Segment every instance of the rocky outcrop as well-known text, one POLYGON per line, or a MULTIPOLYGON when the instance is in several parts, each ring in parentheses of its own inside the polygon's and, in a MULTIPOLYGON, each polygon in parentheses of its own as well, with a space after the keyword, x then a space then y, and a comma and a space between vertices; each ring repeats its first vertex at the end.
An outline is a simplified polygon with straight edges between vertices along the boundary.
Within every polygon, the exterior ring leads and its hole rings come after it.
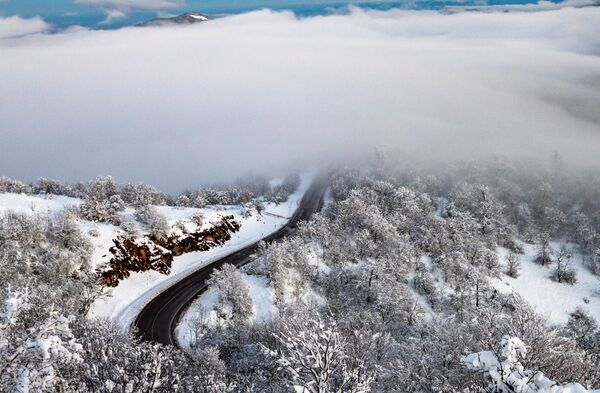
POLYGON ((225 216, 213 224, 210 228, 180 236, 170 236, 164 240, 150 236, 142 239, 128 238, 124 239, 120 238, 113 240, 114 245, 109 251, 113 255, 108 264, 107 268, 100 272, 101 282, 107 286, 116 287, 121 280, 128 277, 131 272, 142 272, 152 270, 169 275, 174 257, 190 252, 203 251, 222 245, 231 238, 232 234, 239 231, 241 225, 231 216, 225 216))

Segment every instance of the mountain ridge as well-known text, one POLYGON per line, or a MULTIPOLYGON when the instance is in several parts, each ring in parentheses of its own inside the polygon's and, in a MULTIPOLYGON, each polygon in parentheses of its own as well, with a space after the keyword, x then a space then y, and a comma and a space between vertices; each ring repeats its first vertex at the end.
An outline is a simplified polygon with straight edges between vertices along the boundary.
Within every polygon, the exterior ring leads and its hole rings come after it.
POLYGON ((135 26, 142 27, 157 26, 174 25, 178 24, 180 25, 193 24, 207 21, 211 19, 211 18, 204 14, 196 12, 187 12, 178 16, 170 17, 164 17, 152 19, 144 22, 139 23, 135 26))

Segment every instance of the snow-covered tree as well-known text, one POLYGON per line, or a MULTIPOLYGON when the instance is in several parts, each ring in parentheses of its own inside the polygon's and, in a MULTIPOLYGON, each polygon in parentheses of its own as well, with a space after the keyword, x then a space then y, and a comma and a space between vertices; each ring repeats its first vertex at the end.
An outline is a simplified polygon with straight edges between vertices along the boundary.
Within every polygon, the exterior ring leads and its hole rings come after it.
POLYGON ((135 212, 135 218, 146 227, 146 229, 151 236, 160 239, 164 239, 168 236, 170 229, 168 222, 165 216, 160 213, 156 208, 150 205, 144 205, 137 208, 135 212))
POLYGON ((600 330, 596 321, 585 309, 578 308, 571 313, 565 328, 568 334, 575 338, 580 347, 584 349, 600 355, 600 330))
POLYGON ((28 307, 28 294, 27 290, 13 291, 9 288, 0 317, 0 385, 6 390, 22 393, 30 392, 65 391, 73 381, 69 379, 69 370, 73 370, 82 360, 82 348, 71 331, 70 323, 71 319, 62 316, 55 312, 50 312, 48 318, 41 321, 32 326, 24 320, 23 312, 28 307))
POLYGON ((370 391, 370 386, 373 381, 372 377, 365 373, 364 364, 353 364, 346 351, 348 344, 339 331, 335 320, 324 321, 320 316, 316 315, 311 317, 306 317, 301 320, 295 318, 283 320, 278 332, 274 334, 280 349, 272 353, 281 367, 286 371, 290 386, 297 392, 310 393, 340 393, 344 392, 353 393, 365 393, 370 391))
POLYGON ((500 349, 498 353, 491 351, 484 351, 470 354, 460 359, 470 370, 483 373, 490 382, 484 391, 492 393, 536 392, 543 393, 584 393, 591 392, 578 383, 574 382, 563 385, 557 383, 549 379, 540 371, 526 369, 520 361, 527 355, 527 346, 518 337, 504 336, 500 343, 500 349))
POLYGON ((150 205, 163 205, 166 199, 164 195, 158 191, 155 187, 141 183, 135 184, 131 183, 127 183, 120 188, 119 192, 124 202, 137 208, 138 207, 150 205))
POLYGON ((226 264, 213 273, 209 281, 209 285, 217 291, 219 298, 216 308, 219 319, 225 322, 232 321, 238 323, 245 323, 252 314, 253 303, 248 286, 245 282, 241 273, 234 265, 226 264))
POLYGON ((554 275, 555 280, 560 283, 564 283, 573 284, 577 282, 577 277, 575 268, 572 266, 571 262, 572 254, 567 250, 565 246, 562 246, 556 256, 556 269, 554 275))
POLYGON ((552 254, 553 254, 552 250, 550 246, 550 236, 547 232, 543 232, 539 234, 538 245, 538 253, 536 259, 537 262, 544 266, 547 266, 553 263, 552 254))

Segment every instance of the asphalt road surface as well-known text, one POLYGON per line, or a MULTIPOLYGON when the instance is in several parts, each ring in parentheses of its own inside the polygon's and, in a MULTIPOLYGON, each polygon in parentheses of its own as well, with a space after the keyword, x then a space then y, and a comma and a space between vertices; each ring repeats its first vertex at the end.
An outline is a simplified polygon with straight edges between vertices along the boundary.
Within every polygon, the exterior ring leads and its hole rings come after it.
MULTIPOLYGON (((250 262, 253 254, 257 251, 258 242, 222 258, 209 265, 198 270, 176 283, 161 293, 145 306, 140 313, 134 323, 140 337, 144 340, 152 341, 164 344, 177 345, 177 341, 175 337, 175 329, 181 316, 195 298, 207 290, 207 281, 213 271, 228 263, 240 267, 250 262)), ((276 241, 294 232, 297 225, 300 221, 307 220, 316 212, 322 208, 325 193, 328 186, 328 177, 321 177, 313 182, 303 197, 298 208, 285 226, 276 232, 262 239, 267 243, 276 241)))

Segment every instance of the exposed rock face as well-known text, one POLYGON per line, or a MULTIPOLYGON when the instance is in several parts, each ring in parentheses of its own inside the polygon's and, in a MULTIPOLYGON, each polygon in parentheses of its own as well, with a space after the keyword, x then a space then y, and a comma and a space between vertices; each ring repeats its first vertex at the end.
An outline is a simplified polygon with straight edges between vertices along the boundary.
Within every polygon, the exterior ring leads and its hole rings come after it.
POLYGON ((197 251, 205 251, 223 244, 230 239, 232 234, 239 231, 241 225, 234 220, 234 216, 225 216, 215 223, 208 229, 180 236, 171 236, 165 239, 159 239, 152 237, 141 239, 129 238, 125 239, 119 238, 113 240, 114 245, 109 251, 113 256, 108 264, 108 269, 100 272, 101 280, 104 285, 114 287, 118 285, 119 281, 129 276, 131 272, 142 272, 150 270, 155 270, 163 274, 169 274, 174 257, 187 253, 197 251))

